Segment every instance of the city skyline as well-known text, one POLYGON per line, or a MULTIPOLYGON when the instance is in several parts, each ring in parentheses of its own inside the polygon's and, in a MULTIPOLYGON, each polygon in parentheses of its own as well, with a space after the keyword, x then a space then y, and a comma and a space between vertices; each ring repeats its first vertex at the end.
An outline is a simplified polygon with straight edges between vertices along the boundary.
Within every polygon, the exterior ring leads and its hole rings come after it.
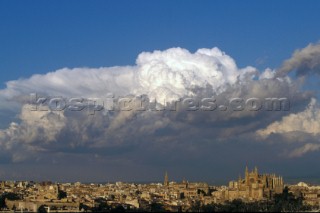
POLYGON ((51 212, 84 212, 111 212, 115 211, 130 212, 152 212, 156 211, 179 212, 188 212, 192 211, 205 212, 230 212, 231 210, 244 211, 255 211, 259 210, 265 212, 283 211, 288 212, 317 210, 319 207, 319 192, 320 186, 300 182, 296 184, 290 184, 286 183, 282 176, 274 173, 261 173, 257 167, 251 170, 246 166, 243 172, 237 179, 229 180, 228 185, 212 185, 205 182, 196 181, 192 182, 185 179, 179 182, 171 181, 167 172, 164 173, 163 182, 157 183, 130 183, 126 182, 104 183, 83 183, 79 182, 69 183, 56 183, 48 181, 37 182, 25 181, 0 181, 1 202, 0 209, 2 211, 51 212))

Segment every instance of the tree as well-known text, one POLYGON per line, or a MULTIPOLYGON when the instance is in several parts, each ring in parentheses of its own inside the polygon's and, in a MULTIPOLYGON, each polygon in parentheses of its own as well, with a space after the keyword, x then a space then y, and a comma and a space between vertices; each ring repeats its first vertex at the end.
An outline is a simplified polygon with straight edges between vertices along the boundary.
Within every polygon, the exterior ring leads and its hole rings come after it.
POLYGON ((58 198, 59 200, 67 197, 67 193, 65 191, 59 190, 58 193, 58 198))
POLYGON ((163 204, 156 202, 152 202, 150 206, 151 210, 151 212, 164 212, 165 210, 163 206, 163 204))
POLYGON ((201 210, 201 202, 197 200, 198 201, 195 201, 192 205, 191 210, 194 212, 200 212, 201 210))
POLYGON ((283 191, 283 193, 281 194, 276 194, 274 197, 274 201, 273 205, 271 209, 273 211, 289 212, 293 212, 306 211, 311 209, 307 206, 303 205, 303 201, 302 197, 300 197, 296 198, 289 190, 287 186, 283 191))
POLYGON ((203 205, 201 208, 201 212, 215 212, 216 210, 216 205, 214 204, 205 204, 207 205, 203 205))
POLYGON ((96 200, 95 198, 95 203, 98 205, 96 206, 91 210, 94 212, 105 212, 110 210, 110 209, 109 205, 108 205, 106 200, 103 198, 97 198, 96 200))
POLYGON ((110 211, 111 212, 126 212, 123 206, 122 205, 118 205, 118 206, 110 211))
POLYGON ((303 204, 303 200, 301 196, 296 198, 292 193, 289 192, 288 188, 285 188, 283 193, 274 195, 273 199, 268 201, 243 202, 242 200, 238 199, 234 200, 230 202, 226 202, 223 204, 212 204, 202 205, 201 206, 199 202, 195 202, 192 207, 191 210, 195 212, 253 212, 293 212, 310 211, 311 209, 310 207, 303 204))
POLYGON ((42 205, 39 207, 37 212, 40 213, 46 213, 47 211, 44 205, 42 205))
POLYGON ((7 192, 3 193, 0 197, 0 207, 1 209, 6 207, 5 201, 6 199, 11 200, 20 200, 21 198, 18 194, 10 192, 7 192))
POLYGON ((86 213, 89 209, 89 206, 86 205, 82 203, 80 203, 79 208, 80 211, 85 211, 86 213))

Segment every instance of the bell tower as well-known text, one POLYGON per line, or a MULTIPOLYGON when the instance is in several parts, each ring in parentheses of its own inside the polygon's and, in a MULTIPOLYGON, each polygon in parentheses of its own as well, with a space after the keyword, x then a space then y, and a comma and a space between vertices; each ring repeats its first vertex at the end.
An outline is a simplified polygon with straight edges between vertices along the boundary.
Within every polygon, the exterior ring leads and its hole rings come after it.
POLYGON ((164 179, 164 186, 169 186, 168 174, 166 171, 164 179))

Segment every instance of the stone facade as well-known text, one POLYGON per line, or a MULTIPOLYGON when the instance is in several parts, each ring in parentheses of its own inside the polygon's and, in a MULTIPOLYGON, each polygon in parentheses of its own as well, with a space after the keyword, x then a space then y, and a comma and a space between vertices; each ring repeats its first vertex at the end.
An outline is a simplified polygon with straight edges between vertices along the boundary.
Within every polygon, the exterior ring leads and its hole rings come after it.
POLYGON ((246 167, 244 179, 239 177, 238 181, 230 181, 229 186, 223 190, 217 191, 213 194, 218 200, 223 201, 227 200, 231 201, 235 199, 240 199, 250 201, 258 200, 269 199, 275 194, 284 192, 283 191, 284 186, 282 176, 277 176, 274 174, 264 174, 260 175, 257 168, 250 172, 248 170, 246 167))

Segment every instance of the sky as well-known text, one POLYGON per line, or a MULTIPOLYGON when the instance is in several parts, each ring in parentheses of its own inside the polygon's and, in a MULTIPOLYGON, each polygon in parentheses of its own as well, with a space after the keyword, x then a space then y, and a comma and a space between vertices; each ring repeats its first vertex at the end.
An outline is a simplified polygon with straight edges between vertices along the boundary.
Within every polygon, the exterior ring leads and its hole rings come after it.
POLYGON ((319 104, 320 38, 319 13, 320 5, 318 1, 114 1, 12 1, 2 0, 0 4, 0 179, 71 181, 161 181, 166 170, 172 180, 180 181, 184 178, 194 181, 222 182, 237 178, 247 165, 251 168, 258 166, 262 172, 277 173, 287 178, 320 179, 320 170, 317 165, 320 149, 320 111, 319 104), (236 111, 188 111, 182 106, 180 111, 96 111, 94 115, 85 110, 75 112, 66 110, 57 111, 44 104, 45 111, 34 111, 30 94, 36 94, 42 97, 83 98, 87 100, 94 98, 106 99, 109 93, 116 98, 145 96, 150 99, 170 102, 189 97, 196 99, 215 98, 218 104, 234 98, 289 98, 291 110, 283 111, 250 110, 236 111))

